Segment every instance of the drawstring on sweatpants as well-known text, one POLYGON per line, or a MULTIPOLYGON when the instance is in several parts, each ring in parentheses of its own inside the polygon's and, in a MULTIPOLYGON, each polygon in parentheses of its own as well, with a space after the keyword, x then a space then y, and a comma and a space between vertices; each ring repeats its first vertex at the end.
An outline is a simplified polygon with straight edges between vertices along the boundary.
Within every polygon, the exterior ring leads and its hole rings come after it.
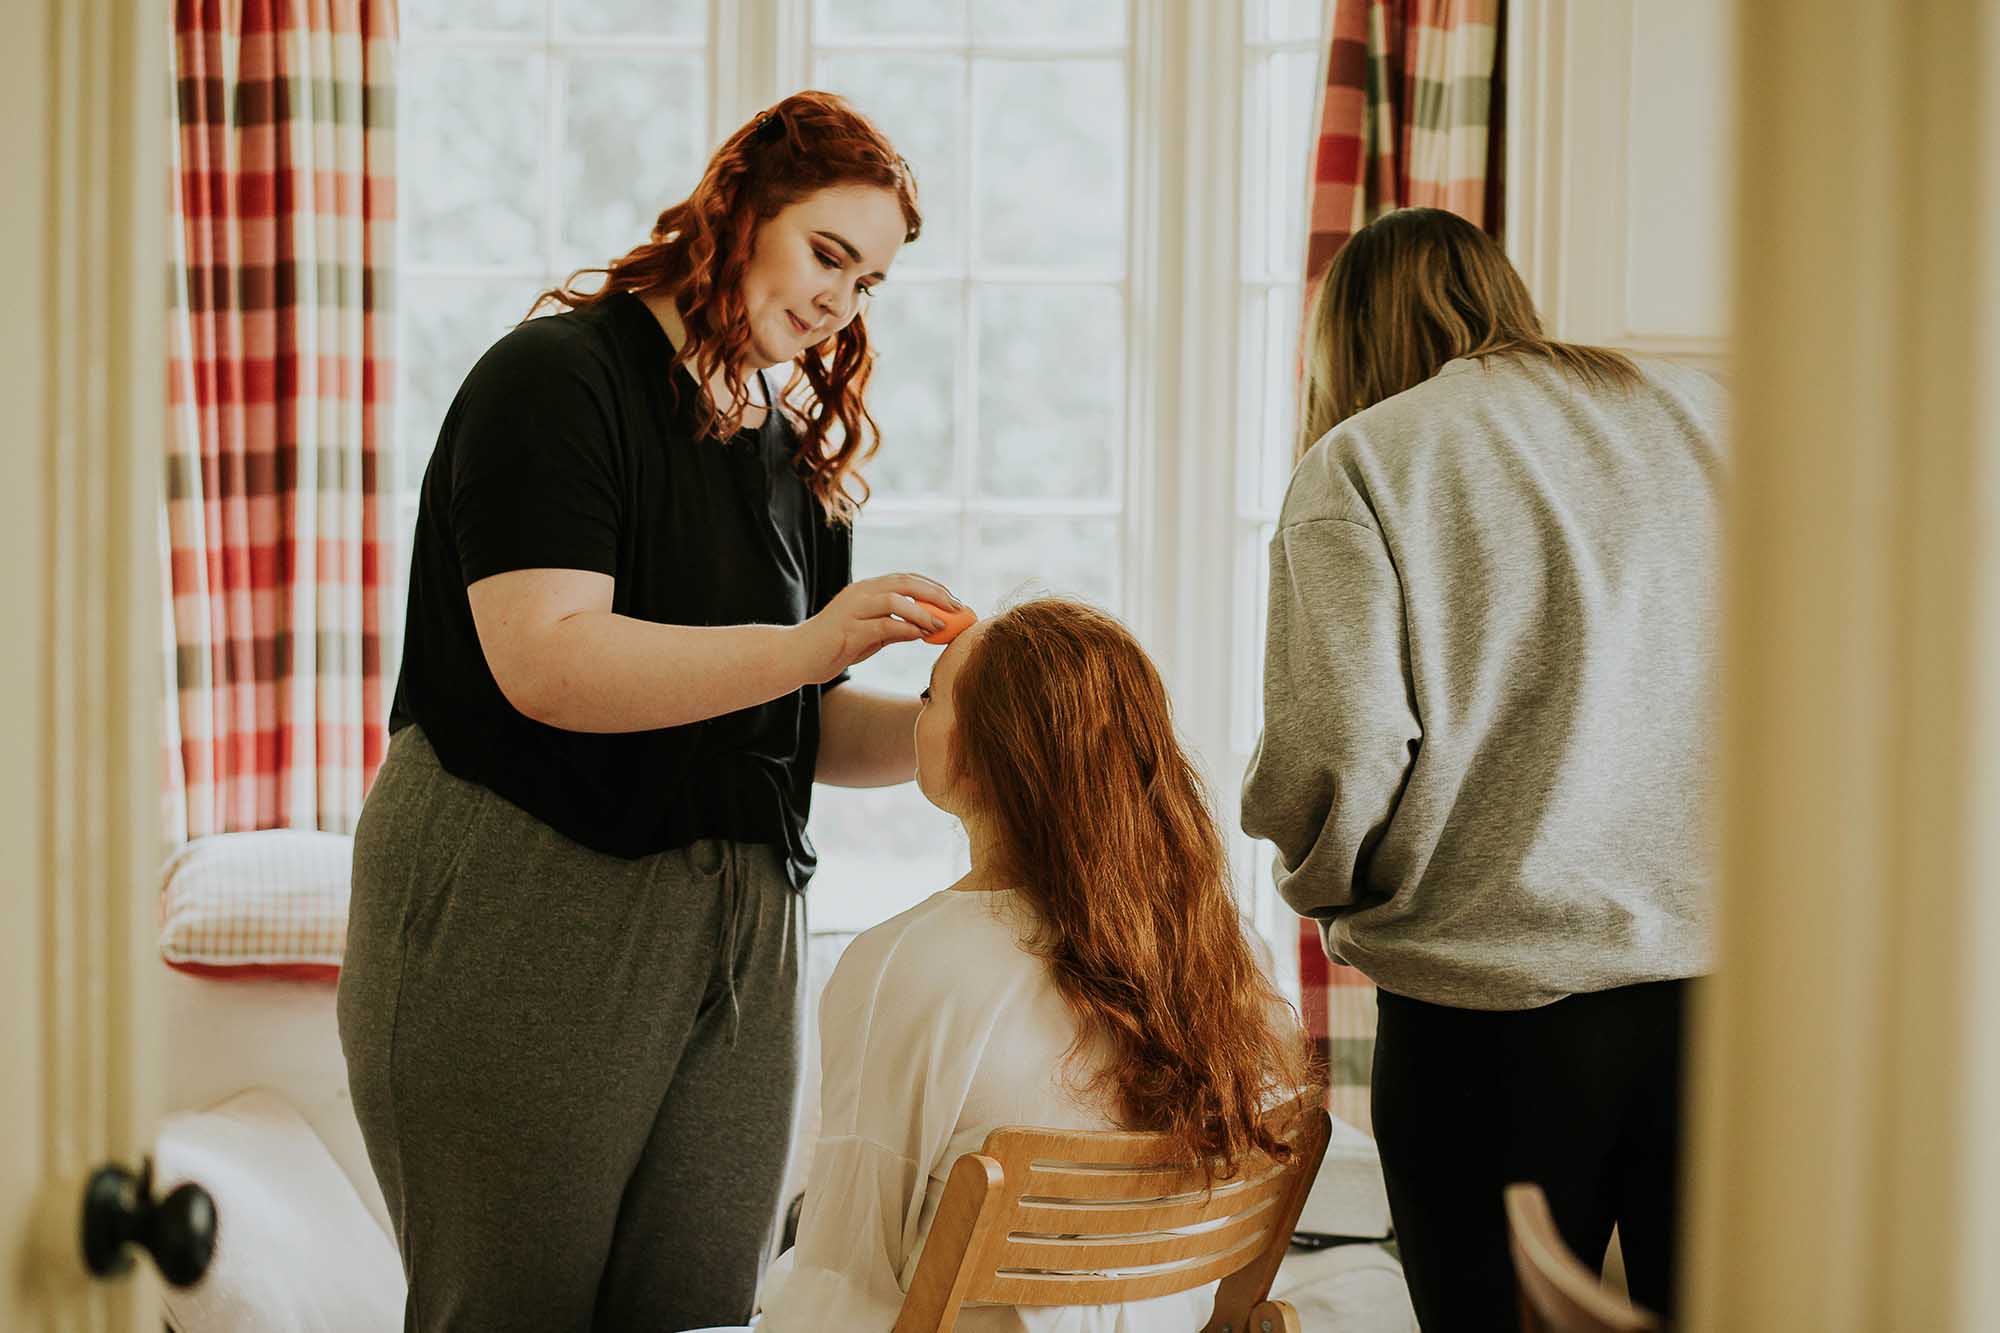
POLYGON ((739 925, 746 880, 742 863, 743 853, 742 845, 733 840, 722 840, 723 854, 720 887, 724 900, 723 921, 718 955, 722 969, 730 1015, 729 1045, 734 1048, 740 1023, 740 1008, 736 980, 739 925))

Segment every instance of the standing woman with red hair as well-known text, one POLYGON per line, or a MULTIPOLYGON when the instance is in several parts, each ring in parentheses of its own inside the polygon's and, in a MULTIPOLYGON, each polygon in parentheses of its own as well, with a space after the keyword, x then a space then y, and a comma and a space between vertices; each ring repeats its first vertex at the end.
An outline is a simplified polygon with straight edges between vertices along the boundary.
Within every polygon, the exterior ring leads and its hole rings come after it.
POLYGON ((546 292, 563 313, 522 323, 475 364, 446 416, 423 482, 390 750, 359 820, 339 1020, 356 1112, 394 1224, 409 1283, 406 1330, 681 1329, 746 1317, 774 1217, 798 1078, 803 891, 816 859, 805 831, 812 782, 878 786, 912 776, 914 704, 845 683, 848 666, 937 626, 926 603, 956 605, 944 587, 909 574, 850 583, 850 529, 875 431, 862 401, 871 359, 861 310, 921 221, 908 167, 878 132, 836 96, 802 92, 764 113, 722 143, 690 198, 663 211, 649 241, 607 266, 595 290, 546 292), (782 364, 790 382, 777 393, 763 369, 782 364))
MULTIPOLYGON (((1274 1100, 1303 1086, 1303 1034, 1256 964, 1230 892, 1224 848, 1196 772, 1177 739, 1163 682, 1137 642, 1115 619, 1077 602, 1041 598, 969 627, 938 657, 916 726, 919 784, 927 799, 961 820, 970 843, 971 870, 943 892, 857 937, 844 954, 821 999, 822 1118, 796 1247, 774 1268, 760 1333, 888 1329, 895 1321, 954 1162, 1002 1125, 1165 1131, 1180 1141, 1187 1162, 1226 1177, 1254 1149, 1287 1159, 1292 1150, 1261 1117, 1274 1100)), ((1213 1309, 1214 1284, 1154 1300, 1107 1306, 966 1308, 959 1333, 1158 1333, 1204 1327, 1213 1309)))

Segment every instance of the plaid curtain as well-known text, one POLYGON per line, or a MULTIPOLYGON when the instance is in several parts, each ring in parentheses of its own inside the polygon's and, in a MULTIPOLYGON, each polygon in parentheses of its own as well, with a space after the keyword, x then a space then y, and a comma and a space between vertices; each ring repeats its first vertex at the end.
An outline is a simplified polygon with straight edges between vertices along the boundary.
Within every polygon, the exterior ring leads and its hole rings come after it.
MULTIPOLYGON (((1503 117, 1502 0, 1334 0, 1331 44, 1314 155, 1306 268, 1307 293, 1346 240, 1369 221, 1399 206, 1431 206, 1449 209, 1499 235, 1503 117)), ((1314 922, 1302 921, 1299 942, 1303 1001, 1310 1034, 1328 1069, 1331 1111, 1365 1130, 1371 1125, 1368 1093, 1376 1028, 1373 986, 1361 972, 1328 960, 1314 922)))
POLYGON ((1306 275, 1310 283, 1355 230, 1397 206, 1430 206, 1448 209, 1500 235, 1504 117, 1502 0, 1334 0, 1332 37, 1314 160, 1306 275))
POLYGON ((388 462, 392 319, 387 299, 394 258, 394 0, 175 0, 172 319, 166 501, 161 534, 167 583, 167 832, 183 837, 281 827, 350 831, 385 747, 383 682, 392 510, 388 462))

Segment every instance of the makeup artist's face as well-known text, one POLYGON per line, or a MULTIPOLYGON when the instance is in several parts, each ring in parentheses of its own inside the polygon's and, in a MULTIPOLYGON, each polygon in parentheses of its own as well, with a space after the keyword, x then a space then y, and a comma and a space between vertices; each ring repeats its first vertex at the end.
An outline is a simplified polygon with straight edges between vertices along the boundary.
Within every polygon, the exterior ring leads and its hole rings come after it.
POLYGON ((896 193, 873 186, 845 186, 821 190, 784 209, 758 227, 742 287, 751 331, 751 352, 760 367, 781 364, 833 336, 859 314, 887 273, 908 231, 896 193))

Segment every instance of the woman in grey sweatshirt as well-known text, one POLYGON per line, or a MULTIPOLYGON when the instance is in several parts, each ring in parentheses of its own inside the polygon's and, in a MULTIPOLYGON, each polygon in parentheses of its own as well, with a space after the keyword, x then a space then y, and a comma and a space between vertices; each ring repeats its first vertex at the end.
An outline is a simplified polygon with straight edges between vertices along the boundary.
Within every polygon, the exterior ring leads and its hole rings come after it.
POLYGON ((1410 208, 1384 216, 1355 235, 1331 264, 1310 316, 1301 457, 1272 544, 1264 729, 1244 784, 1243 828, 1277 845, 1277 887, 1295 910, 1318 921, 1328 953, 1379 983, 1372 1112, 1400 1245, 1418 1314, 1430 1329, 1512 1328, 1515 1316, 1500 1192, 1513 1179, 1541 1183, 1568 1243, 1595 1263, 1617 1222, 1635 1297, 1670 1308, 1684 982, 1709 964, 1707 802, 1717 625, 1721 389, 1703 373, 1546 338, 1523 284, 1493 239, 1446 211, 1410 208))

